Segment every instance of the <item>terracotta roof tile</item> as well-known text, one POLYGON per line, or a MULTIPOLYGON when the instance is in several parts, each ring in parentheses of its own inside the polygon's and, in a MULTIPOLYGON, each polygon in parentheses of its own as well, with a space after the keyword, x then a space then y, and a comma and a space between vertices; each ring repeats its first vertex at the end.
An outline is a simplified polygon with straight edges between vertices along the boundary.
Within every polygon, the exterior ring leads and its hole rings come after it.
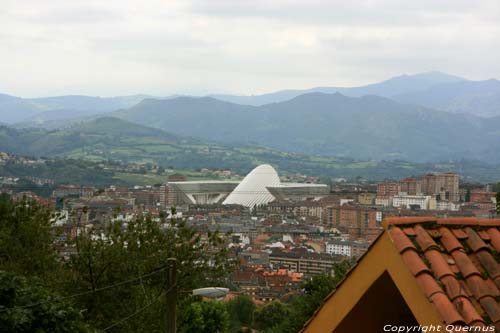
POLYGON ((460 226, 467 225, 479 225, 479 221, 477 218, 471 217, 456 217, 452 218, 439 218, 437 219, 437 223, 443 225, 456 225, 460 226))
POLYGON ((447 276, 442 277, 441 282, 446 293, 450 299, 450 300, 454 300, 455 298, 463 296, 467 297, 468 296, 464 289, 462 287, 459 281, 453 276, 447 275, 447 276))
POLYGON ((389 230, 389 234, 394 243, 396 247, 400 253, 410 248, 415 249, 415 247, 411 241, 400 228, 396 227, 394 227, 389 230))
POLYGON ((429 298, 434 294, 438 292, 443 292, 443 291, 439 286, 436 281, 432 276, 430 273, 421 273, 423 274, 419 274, 416 278, 417 282, 423 291, 425 295, 429 298))
POLYGON ((499 265, 489 251, 490 250, 481 250, 476 253, 476 258, 477 256, 478 260, 487 272, 491 278, 496 279, 500 276, 500 267, 499 265))
MULTIPOLYGON (((460 280, 459 283, 460 281, 461 290, 469 297, 473 297, 473 295, 468 286, 465 280, 460 280)), ((474 302, 474 299, 473 300, 474 302)))
POLYGON ((496 300, 492 297, 487 296, 489 297, 485 297, 479 301, 482 306, 493 322, 496 323, 500 321, 500 308, 496 300))
POLYGON ((490 241, 490 237, 488 233, 484 230, 478 230, 477 233, 484 241, 490 241))
POLYGON ((490 237, 492 246, 494 247, 497 252, 500 252, 500 232, 498 229, 494 228, 489 228, 487 231, 490 237))
POLYGON ((441 236, 440 232, 436 229, 430 229, 432 230, 427 230, 427 233, 433 238, 440 238, 441 236))
POLYGON ((449 325, 457 325, 457 331, 463 331, 459 326, 467 325, 472 326, 495 325, 500 333, 500 307, 497 301, 500 297, 500 266, 498 253, 500 253, 500 219, 492 220, 479 220, 475 218, 449 218, 441 219, 430 217, 409 217, 405 218, 392 218, 386 226, 395 245, 423 293, 433 304, 445 323, 449 325), (397 227, 401 225, 402 230, 397 227))
POLYGON ((420 247, 424 252, 431 248, 438 248, 437 244, 435 242, 432 238, 427 232, 421 225, 415 225, 414 229, 416 233, 416 240, 420 247))
POLYGON ((413 228, 411 227, 406 227, 402 228, 403 232, 408 236, 415 236, 416 234, 413 228))
POLYGON ((486 284, 487 284, 490 291, 491 296, 495 297, 495 298, 500 296, 500 290, 494 281, 490 279, 486 279, 486 284))
POLYGON ((466 278, 474 274, 480 275, 480 273, 467 254, 462 250, 457 250, 452 253, 452 255, 464 278, 466 278))
POLYGON ((412 274, 416 276, 421 273, 424 272, 429 272, 429 269, 422 260, 416 251, 412 250, 402 252, 402 256, 404 261, 412 273, 412 274))
POLYGON ((451 253, 453 250, 464 248, 461 244, 449 229, 442 227, 440 230, 442 236, 441 238, 441 242, 446 250, 451 253))
POLYGON ((470 275, 466 280, 468 288, 476 299, 479 300, 484 297, 489 296, 490 292, 490 288, 489 287, 483 279, 483 278, 477 275, 470 275))
POLYGON ((424 223, 428 222, 435 223, 436 219, 435 217, 431 216, 422 216, 420 217, 390 217, 385 219, 384 222, 388 225, 394 224, 395 225, 415 224, 420 223, 424 223))
POLYGON ((477 233, 469 227, 465 228, 465 230, 466 234, 467 232, 468 237, 467 241, 466 241, 470 248, 475 252, 479 251, 481 249, 487 249, 488 247, 477 233))
POLYGON ((458 240, 464 240, 468 238, 468 236, 466 232, 462 229, 451 229, 451 230, 455 236, 458 240))
POLYGON ((478 219, 479 225, 487 227, 500 227, 500 219, 480 219, 479 221, 478 219))
POLYGON ((497 287, 500 288, 500 277, 498 278, 496 278, 493 280, 497 287))
POLYGON ((445 294, 441 293, 435 293, 431 298, 432 302, 441 316, 445 323, 450 324, 465 324, 465 320, 463 318, 459 313, 456 308, 451 302, 445 294))
POLYGON ((472 326, 473 325, 484 325, 484 320, 481 316, 476 310, 474 306, 467 297, 459 297, 453 301, 453 303, 468 325, 472 326))
POLYGON ((447 275, 454 275, 440 252, 436 250, 430 250, 425 253, 425 256, 429 262, 431 266, 432 270, 437 278, 440 279, 444 276, 447 275))

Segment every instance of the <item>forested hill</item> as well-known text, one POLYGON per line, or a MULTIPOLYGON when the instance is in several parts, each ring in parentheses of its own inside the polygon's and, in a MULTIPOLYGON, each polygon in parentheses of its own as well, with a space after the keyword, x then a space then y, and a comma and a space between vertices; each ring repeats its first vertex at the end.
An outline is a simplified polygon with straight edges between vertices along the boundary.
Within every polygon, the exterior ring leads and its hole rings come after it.
POLYGON ((254 145, 223 145, 210 142, 203 142, 187 137, 182 137, 165 132, 161 130, 139 125, 111 117, 104 117, 81 123, 70 128, 58 130, 26 129, 18 130, 0 125, 0 151, 24 155, 56 157, 60 158, 83 159, 89 161, 118 161, 124 163, 158 164, 166 168, 170 167, 183 170, 194 170, 203 168, 222 169, 230 169, 243 175, 260 163, 269 163, 277 167, 280 173, 298 173, 328 177, 342 177, 349 178, 362 177, 372 180, 382 180, 386 178, 400 178, 432 172, 456 171, 460 173, 468 180, 491 182, 500 179, 500 170, 499 166, 478 162, 461 160, 457 162, 435 163, 413 163, 400 160, 385 161, 361 160, 345 157, 337 157, 279 151, 254 145))

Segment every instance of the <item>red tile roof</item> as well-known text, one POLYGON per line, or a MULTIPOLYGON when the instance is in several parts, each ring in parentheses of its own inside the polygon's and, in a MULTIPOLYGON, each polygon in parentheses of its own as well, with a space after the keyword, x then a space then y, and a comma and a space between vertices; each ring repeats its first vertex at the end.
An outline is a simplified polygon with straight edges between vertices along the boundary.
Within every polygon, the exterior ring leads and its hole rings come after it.
POLYGON ((445 324, 476 326, 495 325, 497 331, 500 331, 500 267, 499 263, 500 255, 500 219, 480 220, 473 218, 451 218, 441 219, 433 217, 399 217, 386 219, 385 223, 390 237, 423 292, 434 306, 445 324))

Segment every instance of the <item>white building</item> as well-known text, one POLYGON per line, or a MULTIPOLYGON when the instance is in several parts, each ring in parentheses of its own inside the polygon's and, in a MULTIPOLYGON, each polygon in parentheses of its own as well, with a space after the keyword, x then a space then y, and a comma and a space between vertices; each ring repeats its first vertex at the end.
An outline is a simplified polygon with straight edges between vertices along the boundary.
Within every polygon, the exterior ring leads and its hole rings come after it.
POLYGON ((395 207, 402 207, 410 209, 413 206, 417 206, 423 210, 428 210, 431 199, 431 196, 419 195, 408 195, 404 193, 399 194, 394 196, 392 200, 392 205, 395 207))
POLYGON ((223 204, 236 204, 252 208, 256 205, 266 204, 274 200, 273 195, 267 190, 267 186, 280 186, 280 179, 275 169, 269 165, 265 164, 257 167, 250 172, 236 187, 227 197, 223 202, 223 204))
POLYGON ((442 211, 458 211, 460 207, 460 205, 459 204, 447 201, 440 201, 436 203, 438 204, 437 205, 436 209, 442 211))
POLYGON ((378 196, 375 200, 375 205, 377 205, 387 207, 392 205, 392 198, 378 198, 378 196))
POLYGON ((333 255, 349 256, 349 258, 352 254, 352 247, 351 242, 343 240, 339 240, 337 241, 333 241, 326 244, 326 253, 333 255))

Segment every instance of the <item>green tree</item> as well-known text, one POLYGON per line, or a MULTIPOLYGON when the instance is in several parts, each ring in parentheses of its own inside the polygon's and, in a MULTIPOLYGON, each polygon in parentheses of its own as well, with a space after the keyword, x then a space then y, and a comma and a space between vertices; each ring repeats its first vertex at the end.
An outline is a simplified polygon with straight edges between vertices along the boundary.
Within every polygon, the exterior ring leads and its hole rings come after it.
POLYGON ((17 332, 21 333, 38 332, 75 333, 73 332, 91 332, 88 326, 84 323, 82 315, 68 303, 56 299, 56 296, 48 291, 39 283, 27 280, 27 279, 8 272, 0 271, 0 332, 17 332))
POLYGON ((229 324, 229 316, 226 307, 223 303, 215 301, 196 301, 194 302, 187 302, 184 307, 180 308, 178 322, 178 329, 179 333, 196 333, 200 332, 207 333, 222 333, 227 332, 229 324))
MULTIPOLYGON (((222 284, 235 263, 228 259, 227 251, 222 238, 218 233, 209 233, 205 239, 182 220, 158 222, 148 215, 137 218, 125 227, 118 223, 109 223, 104 230, 91 233, 82 233, 75 241, 76 253, 68 263, 69 276, 65 288, 68 293, 93 291, 109 285, 135 278, 133 282, 119 287, 80 297, 78 301, 86 310, 86 317, 98 327, 102 328, 134 312, 155 300, 164 292, 165 273, 161 270, 169 257, 177 257, 178 285, 179 290, 191 290, 196 288, 222 284)), ((165 308, 164 299, 160 298, 158 304, 122 324, 120 329, 128 331, 153 331, 161 329, 163 312, 165 308)), ((188 293, 179 293, 179 301, 186 297, 188 293)))
POLYGON ((303 285, 304 290, 304 294, 295 296, 290 303, 291 313, 290 320, 285 321, 272 332, 298 332, 302 328, 304 324, 321 304, 326 296, 331 293, 349 270, 355 263, 355 259, 348 259, 334 265, 334 275, 332 276, 323 275, 315 276, 303 285))
POLYGON ((285 321, 289 320, 291 312, 289 306, 281 302, 277 301, 272 301, 274 302, 267 303, 256 310, 255 314, 254 323, 254 327, 264 332, 271 332, 278 327, 285 321))
POLYGON ((232 332, 236 332, 243 327, 251 327, 253 323, 254 313, 256 307, 250 296, 246 295, 240 295, 227 302, 227 308, 229 313, 230 319, 230 327, 232 332))
POLYGON ((53 224, 51 221, 52 213, 46 208, 39 205, 34 201, 26 199, 16 203, 7 195, 3 194, 0 197, 0 269, 27 276, 37 276, 47 283, 51 281, 58 270, 57 253, 54 247, 55 231, 53 224))
POLYGON ((465 202, 470 202, 471 192, 471 190, 469 189, 466 190, 465 198, 465 202))

